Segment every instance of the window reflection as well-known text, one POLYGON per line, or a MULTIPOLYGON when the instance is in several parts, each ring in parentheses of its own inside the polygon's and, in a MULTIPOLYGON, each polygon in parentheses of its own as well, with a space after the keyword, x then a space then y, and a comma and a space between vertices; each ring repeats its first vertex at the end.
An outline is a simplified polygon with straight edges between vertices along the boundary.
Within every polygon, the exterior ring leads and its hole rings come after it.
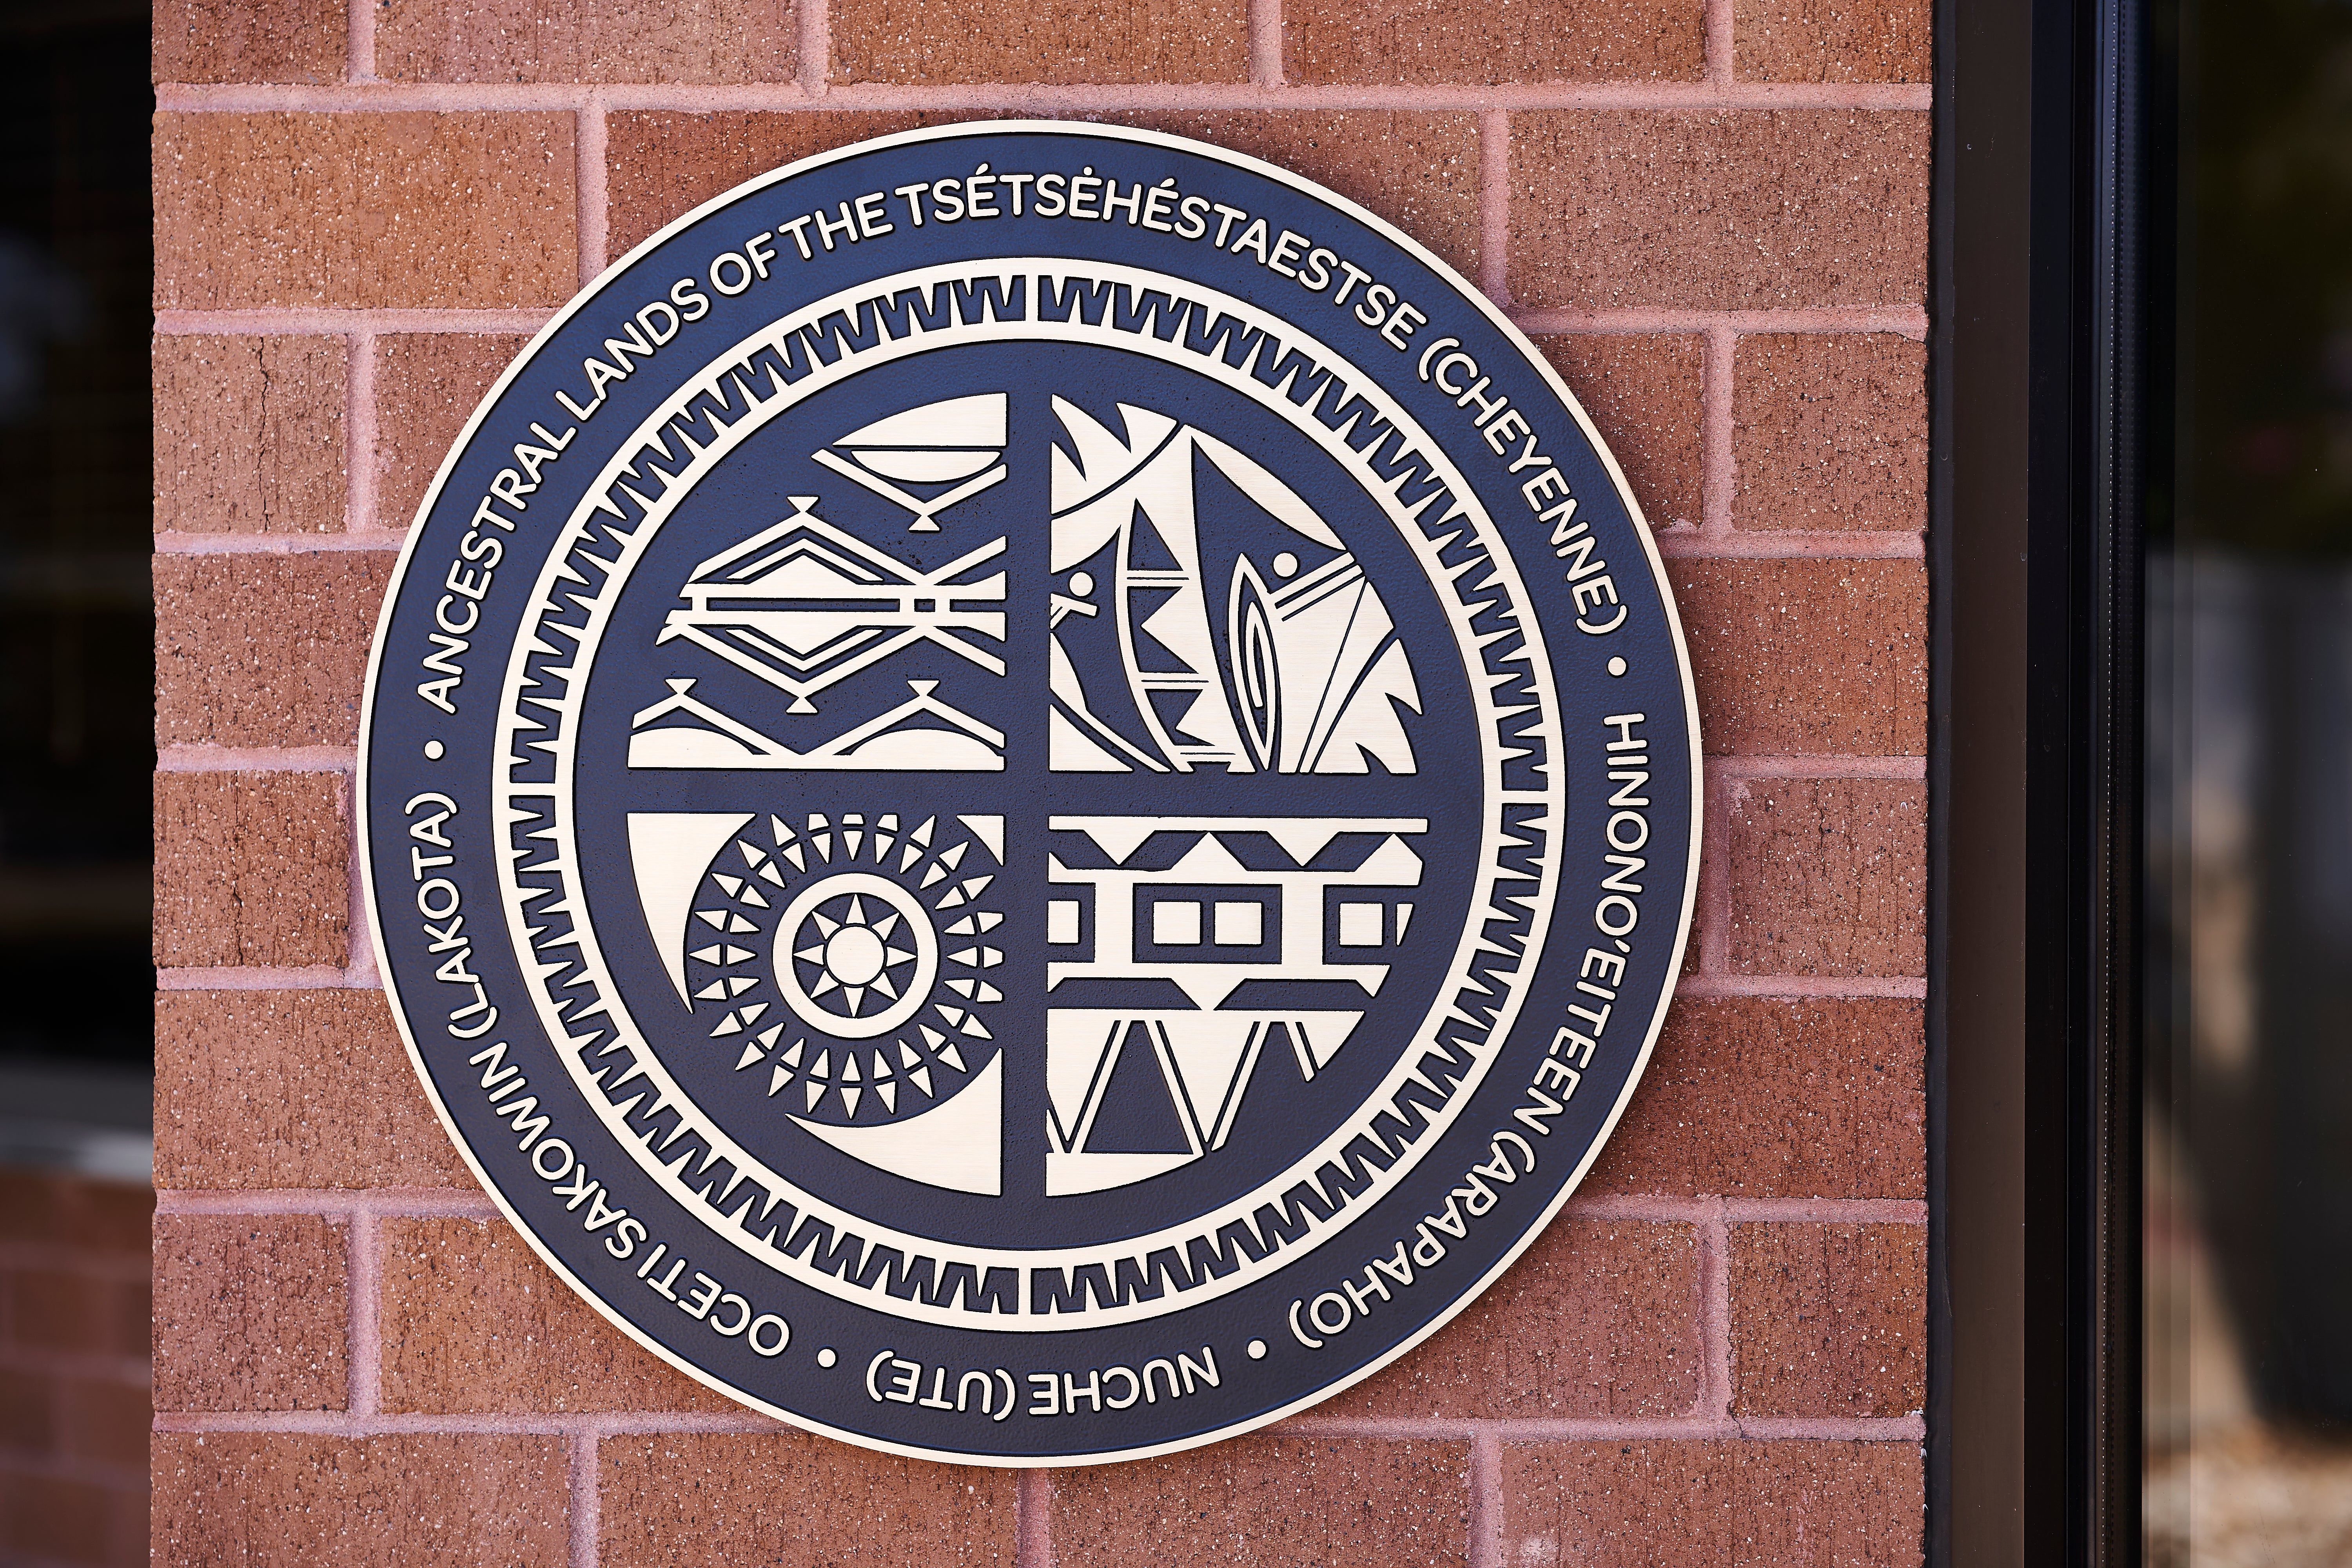
POLYGON ((2146 1539, 2150 1564, 2333 1565, 2352 1563, 2352 5, 2344 0, 2183 1, 2177 18, 2176 227, 2170 442, 2158 445, 2149 580, 2151 1003, 2146 1127, 2146 1539))
POLYGON ((100 1075, 128 1097, 149 1063, 152 972, 148 957, 152 638, 150 577, 152 468, 147 400, 150 254, 144 11, 109 0, 66 6, 50 0, 0 0, 8 89, 0 102, 0 1151, 33 1137, 26 1123, 46 1116, 58 1075, 100 1075))

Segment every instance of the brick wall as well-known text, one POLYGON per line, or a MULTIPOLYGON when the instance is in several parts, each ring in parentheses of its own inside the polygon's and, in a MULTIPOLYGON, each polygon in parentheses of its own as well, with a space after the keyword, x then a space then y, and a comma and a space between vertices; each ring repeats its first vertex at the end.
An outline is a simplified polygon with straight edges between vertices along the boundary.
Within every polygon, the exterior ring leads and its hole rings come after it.
POLYGON ((146 1561, 148 1494, 142 1439, 149 1400, 149 1293, 145 1249, 152 1195, 142 1186, 65 1173, 0 1169, 0 1563, 16 1568, 86 1563, 121 1568, 146 1561))
POLYGON ((1065 1564, 1908 1563, 1919 1557, 1923 1289, 1924 352, 1928 123, 1927 0, 156 0, 157 127, 158 1050, 154 1538, 162 1563, 1065 1564), (1320 179, 1402 225, 1508 306, 1594 413, 1658 528, 1690 636, 1710 754, 1701 914, 1680 999, 1641 1095, 1580 1197, 1491 1295, 1398 1367, 1270 1433, 1155 1463, 1020 1476, 881 1458, 743 1415, 630 1345, 551 1279, 473 1187, 413 1083, 362 940, 352 879, 351 769, 364 647, 402 531, 445 447, 499 365, 583 278, 687 207, 789 157, 921 122, 1046 113, 1153 125, 1238 147, 1320 179))

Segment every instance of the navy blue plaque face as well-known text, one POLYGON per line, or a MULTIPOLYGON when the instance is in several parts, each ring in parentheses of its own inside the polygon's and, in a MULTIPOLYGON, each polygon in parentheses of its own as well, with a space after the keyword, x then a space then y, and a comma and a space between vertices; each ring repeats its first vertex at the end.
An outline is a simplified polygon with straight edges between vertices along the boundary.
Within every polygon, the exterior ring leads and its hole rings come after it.
POLYGON ((1251 159, 1149 132, 1034 122, 915 132, 793 165, 712 202, 646 243, 558 316, 504 377, 448 458, 411 535, 378 637, 362 752, 362 845, 383 972, 423 1081, 475 1172, 552 1268, 642 1344, 743 1403, 845 1440, 917 1456, 1014 1466, 1127 1458, 1205 1443, 1302 1408, 1389 1363, 1462 1309, 1524 1248, 1572 1190, 1633 1090, 1679 964, 1696 881, 1698 742, 1685 655, 1659 562, 1614 463, 1541 358, 1467 285, 1406 237, 1344 200, 1251 159))

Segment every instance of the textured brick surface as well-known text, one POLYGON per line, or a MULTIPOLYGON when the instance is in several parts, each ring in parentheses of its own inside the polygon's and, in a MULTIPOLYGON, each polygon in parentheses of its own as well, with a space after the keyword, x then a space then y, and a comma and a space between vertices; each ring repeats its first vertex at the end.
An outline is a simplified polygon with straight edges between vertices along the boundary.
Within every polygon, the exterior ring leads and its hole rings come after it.
POLYGON ((1727 790, 1731 885, 1729 961, 1734 971, 1755 973, 1915 975, 1924 973, 1925 786, 1916 782, 1866 780, 1748 780, 1733 782, 1727 790))
POLYGON ((1373 5, 1334 0, 1293 0, 1283 10, 1286 78, 1297 84, 1358 82, 1494 84, 1556 80, 1696 79, 1704 64, 1704 27, 1699 0, 1605 0, 1594 5, 1541 3, 1494 5, 1465 0, 1413 0, 1373 5))
POLYGON ((1667 564, 1694 668, 1706 747, 1714 753, 1919 755, 1925 751, 1927 587, 1924 566, 1916 561, 1830 560, 1672 562, 1667 564))
POLYGON ((249 336, 165 337, 154 341, 152 361, 155 418, 152 459, 155 527, 158 531, 298 533, 340 531, 345 524, 344 419, 347 350, 340 338, 249 336))
POLYGON ((1400 1568, 1467 1563, 1469 1445, 1456 1442, 1255 1436, 1157 1460, 1061 1472, 1055 1479, 1052 1517, 1058 1560, 1100 1568, 1160 1568, 1177 1562, 1213 1562, 1223 1568, 1327 1568, 1329 1564, 1374 1562, 1400 1568))
POLYGON ((1502 1561, 1519 1568, 1648 1568, 1663 1560, 1731 1568, 1901 1568, 1921 1562, 1923 1494, 1919 1452, 1914 1445, 1841 1442, 1610 1442, 1507 1445, 1503 1458, 1502 1561))
POLYGON ((344 1228, 314 1215, 234 1215, 164 1214, 155 1225, 154 1395, 157 1409, 275 1410, 340 1408, 345 1402, 348 1275, 344 1228))
POLYGON ((932 84, 970 82, 1142 83, 1240 81, 1248 78, 1247 0, 835 0, 830 10, 833 80, 932 84))
POLYGON ((375 466, 378 526, 397 529, 409 526, 444 458, 483 396, 529 340, 513 334, 421 333, 387 335, 377 340, 375 374, 376 430, 373 458, 375 466))
POLYGON ((152 0, 152 79, 158 82, 321 83, 341 80, 345 72, 350 27, 345 6, 331 0, 152 0))
POLYGON ((1695 1232, 1682 1225, 1557 1219, 1505 1276, 1458 1319, 1395 1365, 1320 1409, 1328 1414, 1525 1417, 1572 1416, 1657 1417, 1687 1414, 1698 1393, 1697 1269, 1695 1232))
POLYGON ((156 596, 157 739, 160 745, 290 746, 352 743, 355 739, 367 652, 394 559, 388 552, 338 551, 288 554, 160 555, 152 565, 156 596))
POLYGON ((610 255, 619 257, 673 219, 740 184, 791 162, 860 141, 934 124, 992 117, 986 110, 959 112, 860 111, 818 113, 719 112, 703 114, 661 111, 614 113, 607 120, 607 232, 610 255))
POLYGON ((602 1444, 603 1568, 735 1568, 745 1563, 857 1564, 859 1568, 1011 1568, 1015 1554, 1014 1474, 1006 1470, 956 1468, 884 1456, 796 1433, 617 1436, 602 1444))
POLYGON ((334 774, 225 773, 161 774, 155 781, 156 837, 153 952, 157 964, 167 967, 338 964, 345 961, 349 897, 345 826, 340 804, 342 781, 334 774))
POLYGON ((1931 75, 1931 11, 1927 0, 1736 0, 1737 72, 1743 79, 1795 82, 1927 82, 1931 75))
POLYGON ((667 1365, 616 1331, 550 1271, 503 1219, 385 1219, 382 1231, 383 1408, 398 1412, 554 1411, 630 1409, 735 1409, 739 1407, 667 1365))
POLYGON ((1106 115, 1119 122, 1200 140, 1266 161, 1307 177, 1364 205, 1407 232, 1465 274, 1475 274, 1479 256, 1477 123, 1472 113, 1369 110, 1106 115))
POLYGON ((1915 112, 1608 110, 1527 112, 1511 116, 1511 293, 1520 306, 1753 309, 1920 302, 1925 289, 1928 118, 1915 112))
POLYGON ((554 306, 577 285, 572 115, 555 113, 394 113, 158 114, 153 158, 157 305, 190 309, 278 306, 432 307, 554 306))
POLYGON ((1735 525, 1743 529, 1924 529, 1927 462, 1925 345, 1893 335, 1793 334, 1744 337, 1736 347, 1733 387, 1737 476, 1735 525))
POLYGON ((152 1451, 155 1562, 162 1564, 234 1563, 257 1568, 311 1568, 317 1564, 434 1564, 436 1568, 561 1568, 567 1559, 565 1439, 549 1436, 404 1435, 357 1439, 301 1434, 158 1434, 152 1451))
POLYGON ((1908 1000, 1738 998, 1676 1003, 1637 1092, 1580 1193, 1820 1198, 1919 1198, 1925 1193, 1923 1021, 1921 1005, 1908 1000))
POLYGON ((474 1185, 418 1085, 381 992, 371 990, 163 992, 156 1000, 155 1181, 159 1186, 181 1188, 314 1188, 474 1185))
POLYGON ((1704 340, 1696 334, 1545 335, 1533 340, 1583 406, 1628 479, 1651 526, 1696 525, 1701 520, 1701 415, 1704 340))
POLYGON ((380 5, 375 33, 376 70, 387 79, 464 82, 646 82, 707 83, 789 80, 795 68, 793 7, 787 0, 392 0, 380 5))
MULTIPOLYGON (((953 83, 1140 83, 1087 94, 1086 116, 1204 139, 1295 170, 1364 204, 1475 277, 1485 254, 1479 119, 1411 89, 1520 82, 1695 83, 1706 63, 1701 0, 1402 0, 1370 6, 1281 0, 1275 45, 1292 85, 1336 84, 1347 109, 1172 111, 1160 86, 1250 80, 1249 0, 832 0, 827 58, 798 59, 792 0, 383 0, 372 5, 374 72, 453 104, 514 82, 535 110, 358 112, 171 112, 156 122, 157 303, 174 309, 553 309, 577 287, 576 135, 603 122, 605 252, 614 258, 695 205, 789 161, 895 130, 1004 114, 1005 92, 953 83), (570 84, 665 84, 656 102, 782 104, 793 74, 950 89, 934 110, 607 110, 570 84)), ((898 1459, 790 1431, 606 1434, 588 1467, 566 1436, 408 1431, 395 1437, 175 1432, 154 1445, 156 1563, 701 1565, 782 1563, 1014 1567, 1015 1477, 898 1459), (572 1481, 593 1479, 595 1537, 572 1539, 572 1481)), ((1511 292, 1528 309, 1704 310, 1916 305, 1925 298, 1927 115, 1914 111, 1615 109, 1514 111, 1507 120, 1511 292)), ((1734 998, 1680 1005, 1588 1194, 1907 1199, 1923 1193, 1921 1005, 1912 1000, 1734 998)), ((1741 338, 1730 453, 1702 452, 1705 336, 1693 330, 1543 339, 1659 527, 1700 523, 1705 458, 1734 462, 1733 527, 1758 532, 1918 529, 1927 474, 1919 346, 1869 334, 1741 338)), ((371 422, 344 408, 344 342, 322 337, 166 338, 156 346, 158 528, 296 534, 340 529, 353 462, 379 527, 404 529, 459 428, 523 337, 429 332, 375 319, 371 422)), ((158 999, 157 1181, 180 1189, 470 1187, 374 991, 170 993, 158 999)), ((1479 1556, 1507 1563, 1906 1564, 1918 1561, 1919 1458, 1912 1444, 1686 1440, 1504 1444, 1505 1483, 1479 1556)), ((1711 1354, 1695 1226, 1576 1211, 1432 1342, 1321 1412, 1391 1420, 1674 1420, 1694 1411, 1711 1354)), ((1042 1493, 1054 1560, 1089 1568, 1465 1563, 1472 1552, 1471 1441, 1256 1435, 1161 1461, 1059 1471, 1042 1493)), ((404 1429, 734 1408, 639 1348, 570 1293, 502 1221, 387 1215, 373 1222, 378 1403, 404 1429)), ((1924 750, 1926 584, 1919 562, 1814 559, 1672 563, 1717 754, 1915 756, 1924 750)), ((388 553, 169 558, 159 564, 159 739, 167 745, 349 745, 388 553)), ((1732 969, 1748 973, 1920 973, 1922 784, 1734 778, 1715 781, 1732 969)), ((166 964, 346 963, 348 783, 336 774, 170 774, 158 780, 157 952, 166 964)), ((1921 1226, 1738 1225, 1729 1258, 1737 1414, 1762 1418, 1897 1415, 1917 1407, 1921 1226)), ((158 1229, 163 1403, 281 1410, 341 1403, 350 1328, 338 1226, 318 1217, 171 1215, 158 1229)), ((1835 83, 1925 80, 1925 0, 1732 0, 1741 80, 1835 83)), ((347 14, 305 0, 168 0, 156 14, 158 74, 186 81, 344 81, 347 14)), ((119 1301, 0 1277, 0 1314, 50 1334, 134 1331, 144 1206, 89 1217, 0 1175, 0 1240, 102 1229, 119 1301)), ((0 1424, 53 1438, 101 1474, 131 1459, 132 1384, 85 1389, 0 1360, 0 1424)), ((41 1518, 43 1560, 133 1558, 99 1525, 102 1497, 0 1490, 0 1514, 41 1518)))
POLYGON ((1759 1415, 1893 1416, 1916 1412, 1925 1405, 1926 1226, 1911 1225, 1743 1224, 1729 1228, 1735 1413, 1759 1415))
MULTIPOLYGON (((1287 167, 1358 201, 1412 235, 1458 268, 1475 272, 1478 258, 1477 125, 1471 113, 1369 110, 1339 111, 1123 112, 1101 115, 1103 120, 1202 140, 1287 167)), ((924 126, 991 117, 977 111, 923 113, 893 111, 813 114, 743 113, 614 115, 608 135, 610 246, 616 256, 694 205, 786 162, 875 136, 924 126)))

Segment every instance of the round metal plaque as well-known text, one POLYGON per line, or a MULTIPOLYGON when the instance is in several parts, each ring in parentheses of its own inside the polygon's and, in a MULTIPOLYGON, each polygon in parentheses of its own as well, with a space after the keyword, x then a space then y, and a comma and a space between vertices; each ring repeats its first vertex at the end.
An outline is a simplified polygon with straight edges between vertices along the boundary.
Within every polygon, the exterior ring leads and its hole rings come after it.
POLYGON ((795 163, 711 202, 648 240, 560 313, 502 378, 446 462, 410 535, 375 648, 361 762, 362 837, 383 975, 425 1086, 476 1173, 554 1269, 637 1342, 750 1406, 898 1454, 1016 1466, 1129 1458, 1203 1443, 1295 1412, 1390 1363, 1462 1309, 1528 1245, 1570 1192, 1633 1090, 1679 965, 1696 876, 1697 733, 1687 663, 1661 565, 1615 464, 1545 362, 1469 285, 1386 223, 1296 176, 1204 144, 1111 127, 1024 122, 918 131, 795 163))

